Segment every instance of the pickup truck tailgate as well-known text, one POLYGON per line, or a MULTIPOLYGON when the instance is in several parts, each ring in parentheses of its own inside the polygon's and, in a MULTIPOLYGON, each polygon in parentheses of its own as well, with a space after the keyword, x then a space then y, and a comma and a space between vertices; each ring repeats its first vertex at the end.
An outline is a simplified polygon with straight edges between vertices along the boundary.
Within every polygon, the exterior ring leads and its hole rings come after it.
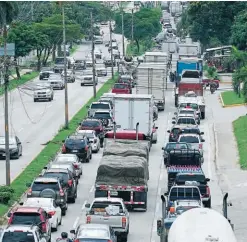
POLYGON ((89 220, 88 216, 91 216, 91 221, 90 223, 95 224, 105 224, 110 226, 114 228, 122 228, 122 216, 118 216, 114 215, 115 216, 109 215, 87 215, 87 220, 88 222, 90 219, 89 220))

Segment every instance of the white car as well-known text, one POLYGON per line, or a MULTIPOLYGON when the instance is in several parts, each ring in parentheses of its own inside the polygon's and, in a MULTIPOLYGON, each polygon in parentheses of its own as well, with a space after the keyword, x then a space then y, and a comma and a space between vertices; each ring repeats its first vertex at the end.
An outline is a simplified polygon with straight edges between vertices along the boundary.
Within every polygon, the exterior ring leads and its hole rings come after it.
POLYGON ((48 81, 53 89, 58 89, 63 90, 65 85, 64 86, 64 81, 61 75, 59 74, 51 74, 49 77, 48 81))
MULTIPOLYGON (((83 71, 83 75, 80 79, 81 83, 81 86, 87 85, 91 85, 95 84, 93 82, 93 71, 88 69, 89 70, 85 70, 83 71)), ((98 78, 96 74, 95 79, 95 83, 97 86, 98 82, 98 78)))
POLYGON ((97 76, 99 77, 103 76, 107 76, 107 69, 104 64, 97 64, 96 67, 97 76))
POLYGON ((92 148, 92 152, 98 153, 98 152, 100 149, 100 140, 98 136, 96 134, 94 130, 78 130, 77 133, 85 135, 89 140, 91 144, 92 148))
POLYGON ((76 170, 76 174, 79 178, 83 173, 83 171, 82 162, 81 164, 80 160, 77 155, 73 154, 58 154, 53 161, 53 164, 65 164, 72 163, 76 170))
POLYGON ((33 93, 34 102, 37 102, 39 100, 45 100, 52 101, 54 97, 54 93, 53 89, 50 84, 49 82, 40 82, 42 83, 37 83, 35 87, 34 94, 33 93))
POLYGON ((61 225, 62 221, 62 214, 61 209, 60 207, 56 205, 55 201, 53 198, 33 197, 31 198, 27 198, 27 199, 23 204, 24 206, 33 207, 39 207, 43 208, 46 212, 52 216, 49 220, 51 225, 51 228, 55 231, 57 231, 58 226, 61 225))
POLYGON ((98 59, 102 59, 102 52, 99 50, 95 50, 94 53, 95 58, 98 59))

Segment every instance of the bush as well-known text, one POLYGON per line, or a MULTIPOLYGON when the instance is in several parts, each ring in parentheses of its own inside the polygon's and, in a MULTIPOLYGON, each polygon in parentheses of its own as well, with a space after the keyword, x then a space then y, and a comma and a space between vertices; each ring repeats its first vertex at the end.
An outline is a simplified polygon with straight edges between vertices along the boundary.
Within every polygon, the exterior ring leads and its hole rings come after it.
POLYGON ((14 189, 10 187, 6 186, 0 186, 0 203, 4 204, 8 204, 9 200, 12 198, 14 191, 14 189))

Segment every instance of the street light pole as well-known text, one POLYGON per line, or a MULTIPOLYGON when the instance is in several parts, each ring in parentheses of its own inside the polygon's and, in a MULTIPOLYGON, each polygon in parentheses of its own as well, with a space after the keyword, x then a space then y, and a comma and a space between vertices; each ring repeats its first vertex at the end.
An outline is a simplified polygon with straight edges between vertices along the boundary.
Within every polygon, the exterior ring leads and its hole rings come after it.
POLYGON ((69 128, 69 122, 68 105, 68 94, 67 77, 67 64, 66 47, 66 36, 65 21, 65 17, 64 6, 62 2, 62 9, 63 27, 63 41, 64 59, 64 74, 65 96, 65 124, 64 128, 67 129, 69 128))
POLYGON ((94 98, 96 98, 96 81, 95 79, 96 75, 95 71, 96 73, 95 68, 95 57, 94 53, 95 49, 94 41, 93 26, 93 14, 91 10, 91 33, 92 49, 91 53, 92 57, 92 62, 93 66, 92 64, 93 78, 93 88, 94 98))
POLYGON ((124 35, 124 12, 122 8, 122 42, 123 54, 123 58, 125 55, 125 50, 124 35))
POLYGON ((111 21, 109 21, 109 26, 110 30, 109 28, 110 34, 110 47, 111 61, 111 68, 112 80, 114 78, 114 74, 113 63, 113 56, 112 41, 112 30, 111 21))

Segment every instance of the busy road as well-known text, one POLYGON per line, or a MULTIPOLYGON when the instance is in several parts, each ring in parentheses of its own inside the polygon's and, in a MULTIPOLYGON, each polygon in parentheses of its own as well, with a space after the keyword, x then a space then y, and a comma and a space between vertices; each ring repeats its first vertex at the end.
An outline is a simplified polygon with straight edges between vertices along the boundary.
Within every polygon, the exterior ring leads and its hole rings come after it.
MULTIPOLYGON (((17 89, 14 90, 9 92, 9 108, 10 132, 12 136, 17 136, 22 143, 23 149, 23 155, 17 160, 11 160, 11 180, 18 176, 26 167, 38 154, 45 146, 46 143, 54 137, 58 131, 64 124, 64 91, 60 90, 55 91, 54 100, 51 102, 33 102, 33 92, 24 90, 24 92, 17 89)), ((93 95, 93 86, 80 86, 80 82, 78 80, 74 83, 68 83, 69 120, 77 113, 77 112, 93 95)), ((91 46, 90 42, 80 45, 77 51, 72 55, 76 58, 82 58, 90 54, 91 46)), ((0 164, 1 175, 0 178, 0 184, 5 184, 5 163, 3 160, 0 164)), ((97 90, 101 87, 103 83, 111 77, 111 68, 108 67, 108 76, 104 77, 99 77, 99 83, 97 86, 97 90)), ((104 33, 104 42, 109 41, 109 26, 101 26, 101 29, 104 33)), ((109 55, 108 49, 105 45, 97 44, 95 48, 101 49, 103 56, 109 55)), ((118 43, 120 52, 122 52, 122 38, 119 34, 114 36, 118 43)), ((2 134, 4 131, 4 114, 2 111, 0 122, 0 130, 2 134)), ((2 108, 4 105, 4 100, 2 96, 0 100, 2 108)), ((32 86, 31 82, 25 84, 25 86, 32 86)), ((32 81, 37 82, 38 78, 32 81)), ((116 67, 113 68, 116 72, 116 67)))

